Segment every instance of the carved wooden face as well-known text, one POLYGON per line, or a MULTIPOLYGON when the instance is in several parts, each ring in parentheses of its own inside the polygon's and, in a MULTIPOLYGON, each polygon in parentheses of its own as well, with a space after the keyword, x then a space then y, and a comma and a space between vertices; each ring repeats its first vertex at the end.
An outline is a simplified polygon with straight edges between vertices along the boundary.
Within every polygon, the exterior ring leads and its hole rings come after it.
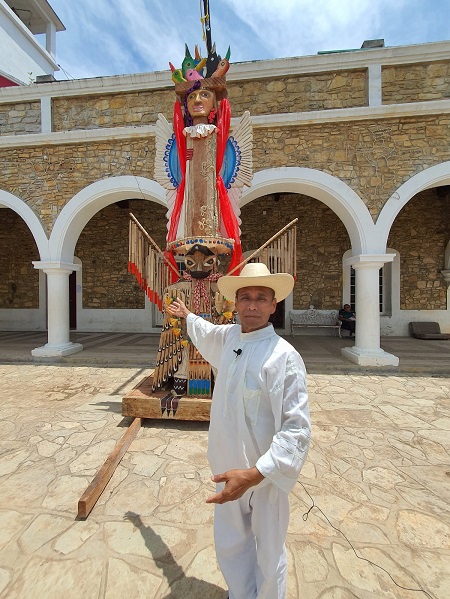
POLYGON ((215 93, 209 90, 200 88, 191 92, 187 98, 187 105, 189 113, 194 120, 203 117, 208 117, 209 114, 214 107, 215 103, 215 93))
POLYGON ((185 261, 186 267, 192 277, 198 279, 205 278, 214 271, 217 263, 217 256, 213 254, 209 255, 205 255, 202 251, 194 250, 185 256, 185 261))

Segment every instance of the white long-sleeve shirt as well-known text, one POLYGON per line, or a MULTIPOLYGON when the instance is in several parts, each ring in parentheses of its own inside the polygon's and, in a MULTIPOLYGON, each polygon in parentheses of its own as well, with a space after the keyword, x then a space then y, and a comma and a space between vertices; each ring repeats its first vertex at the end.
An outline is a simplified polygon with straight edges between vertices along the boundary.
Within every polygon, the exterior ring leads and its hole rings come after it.
POLYGON ((276 334, 271 324, 264 328, 250 333, 242 333, 240 325, 214 325, 192 313, 187 316, 187 329, 189 337, 205 359, 218 370, 212 400, 208 448, 208 458, 213 474, 221 474, 231 469, 256 467, 266 479, 260 485, 269 481, 287 493, 293 488, 306 457, 310 438, 310 423, 305 366, 298 352, 285 340, 276 334))

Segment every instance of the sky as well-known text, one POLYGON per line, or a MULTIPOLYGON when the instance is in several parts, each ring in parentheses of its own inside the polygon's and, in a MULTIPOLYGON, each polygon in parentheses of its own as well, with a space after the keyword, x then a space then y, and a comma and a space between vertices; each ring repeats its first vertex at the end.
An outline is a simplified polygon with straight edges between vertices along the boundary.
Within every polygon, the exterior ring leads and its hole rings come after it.
MULTIPOLYGON (((324 51, 360 48, 364 40, 384 38, 386 47, 450 40, 450 0, 210 0, 210 12, 212 39, 216 44, 217 53, 224 57, 229 45, 231 49, 230 63, 311 55, 324 51)), ((201 0, 48 0, 67 30, 56 34, 56 59, 62 69, 55 75, 57 79, 84 78, 168 70, 169 61, 179 68, 184 57, 184 46, 186 42, 193 54, 195 44, 199 45, 202 55, 206 56, 206 45, 202 39, 201 0)))

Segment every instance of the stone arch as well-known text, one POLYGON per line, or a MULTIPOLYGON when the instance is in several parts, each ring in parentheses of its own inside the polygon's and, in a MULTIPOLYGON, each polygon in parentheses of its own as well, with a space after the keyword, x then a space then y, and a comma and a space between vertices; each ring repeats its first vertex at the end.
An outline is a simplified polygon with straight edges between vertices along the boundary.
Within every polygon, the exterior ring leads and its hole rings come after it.
POLYGON ((280 167, 257 172, 254 176, 252 186, 243 193, 241 205, 244 205, 263 195, 282 192, 299 193, 310 196, 324 203, 338 216, 345 226, 350 238, 353 254, 370 253, 378 253, 384 251, 376 238, 373 220, 366 206, 360 197, 349 186, 339 179, 328 174, 314 169, 299 167, 280 167))
POLYGON ((448 161, 428 168, 416 174, 398 188, 390 197, 382 209, 375 227, 377 232, 377 236, 382 239, 385 245, 387 245, 388 237, 392 226, 396 218, 402 209, 414 196, 420 192, 433 187, 445 185, 450 185, 450 161, 448 161))
POLYGON ((49 244, 51 261, 72 262, 77 241, 84 227, 97 212, 109 205, 121 200, 139 197, 158 203, 165 206, 166 202, 165 192, 161 185, 152 180, 140 177, 127 176, 113 177, 95 182, 78 192, 63 208, 56 221, 51 234, 49 244))
POLYGON ((0 204, 11 209, 21 217, 28 227, 35 241, 41 261, 48 258, 49 250, 49 241, 41 222, 35 213, 23 200, 4 190, 0 190, 0 204))

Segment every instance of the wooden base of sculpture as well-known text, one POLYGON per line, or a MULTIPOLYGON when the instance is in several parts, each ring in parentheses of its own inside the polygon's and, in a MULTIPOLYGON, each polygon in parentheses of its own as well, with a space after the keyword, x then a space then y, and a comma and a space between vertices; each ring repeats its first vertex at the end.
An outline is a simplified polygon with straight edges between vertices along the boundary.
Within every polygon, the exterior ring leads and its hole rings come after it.
POLYGON ((171 392, 167 390, 152 391, 153 376, 150 376, 143 379, 133 390, 123 397, 122 402, 122 415, 128 417, 149 418, 153 419, 203 421, 209 421, 210 417, 211 398, 201 397, 188 397, 184 396, 178 399, 178 403, 174 402, 172 398, 167 399, 171 392))

